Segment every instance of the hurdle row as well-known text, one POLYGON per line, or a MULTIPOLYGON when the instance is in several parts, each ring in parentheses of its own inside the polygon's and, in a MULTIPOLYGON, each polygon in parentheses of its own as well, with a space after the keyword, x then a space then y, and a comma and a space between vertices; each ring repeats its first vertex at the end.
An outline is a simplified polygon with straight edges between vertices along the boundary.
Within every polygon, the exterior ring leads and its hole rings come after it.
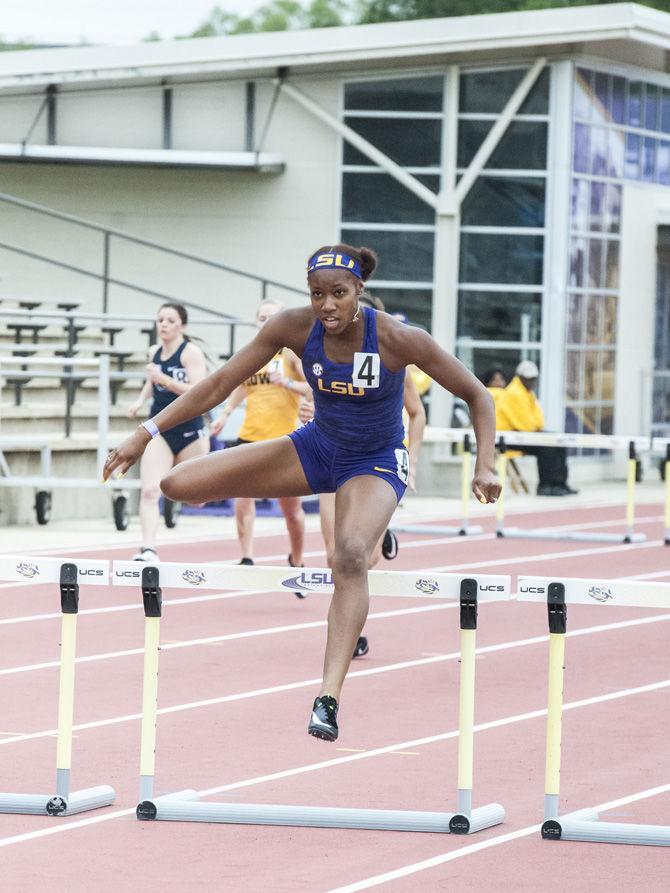
MULTIPOLYGON (((496 433, 496 468, 502 491, 496 505, 496 536, 500 538, 525 538, 529 539, 592 542, 638 543, 647 540, 645 534, 635 530, 635 491, 638 458, 641 453, 650 451, 664 455, 665 468, 664 515, 664 543, 670 546, 670 438, 653 438, 637 436, 569 434, 558 433, 502 431, 496 433), (546 529, 510 527, 505 525, 506 488, 508 453, 515 448, 523 450, 523 446, 557 446, 573 449, 603 450, 612 452, 625 451, 627 455, 626 502, 623 530, 619 533, 587 532, 563 529, 546 529)), ((473 431, 456 428, 427 428, 424 442, 456 447, 461 460, 460 488, 461 520, 457 526, 416 524, 392 526, 395 532, 442 536, 467 536, 482 533, 482 527, 470 523, 472 499, 471 486, 473 449, 477 446, 473 431)))
POLYGON ((602 822, 593 808, 559 816, 559 799, 563 674, 568 604, 670 609, 670 585, 661 583, 519 576, 516 596, 511 593, 511 576, 495 575, 422 574, 418 572, 369 572, 370 595, 452 601, 460 606, 460 659, 457 804, 456 812, 429 812, 292 805, 202 802, 196 790, 188 789, 154 797, 160 631, 163 588, 293 592, 297 582, 304 591, 331 595, 334 588, 329 569, 294 569, 260 566, 252 569, 235 565, 166 563, 138 566, 137 562, 77 560, 4 556, 0 558, 0 580, 58 584, 61 599, 62 629, 55 794, 0 794, 0 812, 64 816, 113 804, 115 791, 106 785, 70 793, 76 626, 80 586, 92 585, 132 586, 141 592, 145 618, 139 798, 136 814, 139 820, 152 820, 386 830, 471 834, 504 822, 506 809, 496 802, 473 808, 473 758, 476 636, 479 604, 518 600, 546 603, 548 609, 549 659, 543 838, 670 846, 670 826, 602 822))

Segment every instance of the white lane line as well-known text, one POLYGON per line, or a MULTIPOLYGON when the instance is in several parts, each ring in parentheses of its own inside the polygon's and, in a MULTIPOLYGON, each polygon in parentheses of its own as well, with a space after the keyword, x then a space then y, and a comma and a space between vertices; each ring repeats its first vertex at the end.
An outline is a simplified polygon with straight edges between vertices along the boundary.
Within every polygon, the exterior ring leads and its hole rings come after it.
MULTIPOLYGON (((219 793, 251 787, 368 758, 389 754, 399 750, 406 750, 458 737, 458 730, 452 730, 445 733, 402 742, 366 751, 302 766, 207 789, 200 791, 200 796, 204 797, 219 793)), ((64 820, 49 828, 0 839, 0 847, 64 832, 134 814, 135 809, 127 809, 71 822, 64 820)), ((613 700, 659 690, 670 686, 670 679, 626 689, 565 704, 564 710, 575 709, 613 700)), ((545 708, 474 725, 474 732, 480 732, 547 716, 545 708)), ((595 807, 603 811, 670 789, 670 784, 641 794, 632 795, 632 799, 625 798, 595 807)), ((501 842, 531 833, 541 826, 536 825, 492 840, 501 842)), ((466 848, 456 851, 465 855, 470 848, 466 848)), ((482 844, 475 844, 475 848, 482 848, 482 844)), ((491 841, 485 841, 486 845, 491 845, 491 841)))
MULTIPOLYGON (((186 535, 180 538, 178 533, 173 537, 158 544, 163 548, 204 542, 237 541, 237 534, 233 531, 221 531, 221 533, 213 534, 186 535)), ((431 510, 423 521, 413 514, 421 506, 416 506, 413 510, 410 506, 411 519, 398 517, 399 522, 406 521, 413 524, 448 525, 458 525, 463 520, 455 508, 453 514, 447 514, 436 519, 436 510, 431 510)), ((506 516, 548 514, 565 512, 566 509, 552 504, 529 507, 506 507, 506 516)), ((105 543, 91 543, 86 545, 87 552, 133 550, 134 546, 132 542, 120 542, 116 541, 105 543)), ((586 512, 601 509, 625 509, 625 504, 605 501, 597 501, 589 504, 568 506, 571 512, 586 512)), ((286 535, 285 528, 279 527, 275 530, 259 530, 256 535, 256 539, 273 538, 286 535)), ((71 543, 65 546, 53 547, 46 550, 40 550, 41 555, 69 554, 73 548, 71 543)), ((19 549, 10 551, 0 550, 0 556, 17 554, 28 555, 34 554, 34 549, 19 549)), ((495 519, 493 514, 483 514, 471 517, 472 524, 495 519)), ((662 499, 640 503, 640 508, 651 506, 662 505, 662 499)), ((319 533, 318 527, 306 533, 319 533)), ((286 558, 284 552, 277 558, 286 558)), ((640 521, 648 516, 639 516, 640 521)), ((71 539, 72 534, 63 534, 71 539)), ((76 550, 81 554, 83 550, 76 550)))
MULTIPOLYGON (((321 676, 313 679, 304 680, 175 705, 158 709, 158 715, 164 715, 240 701, 258 697, 290 691, 321 684, 321 676)), ((411 669, 448 661, 456 661, 460 659, 460 650, 432 657, 427 657, 349 672, 347 679, 360 678, 400 670, 411 669)), ((567 632, 567 636, 575 637, 670 620, 670 613, 589 627, 567 632)), ((524 639, 494 644, 477 648, 475 653, 479 656, 543 643, 548 640, 547 634, 524 639)), ((141 719, 142 713, 135 713, 80 724, 73 726, 73 731, 78 731, 109 726, 141 719)), ((15 736, 0 740, 0 746, 48 737, 57 734, 57 728, 15 736)))
POLYGON ((509 558, 501 557, 491 560, 476 562, 470 562, 456 565, 452 564, 422 569, 421 572, 447 572, 465 569, 471 569, 489 567, 503 568, 509 565, 547 561, 554 559, 591 556, 625 551, 629 552, 654 548, 660 549, 667 548, 660 542, 649 542, 626 544, 617 544, 605 547, 594 547, 586 549, 576 549, 560 552, 552 552, 536 554, 530 554, 509 558))
MULTIPOLYGON (((185 640, 161 641, 160 650, 164 651, 232 641, 249 638, 325 627, 328 622, 323 620, 265 628, 260 628, 215 636, 185 640)), ((441 610, 458 608, 458 603, 450 602, 382 612, 373 612, 368 615, 368 620, 382 619, 441 610)), ((144 654, 144 647, 102 653, 76 658, 75 663, 85 663, 144 654)), ((58 667, 61 665, 59 660, 1 669, 0 676, 58 667)))
MULTIPOLYGON (((328 893, 354 893, 402 878, 482 851, 514 841, 540 831, 541 825, 537 824, 501 835, 415 863, 341 887, 331 889, 328 893)), ((606 802, 593 807, 599 813, 645 799, 651 798, 670 791, 669 783, 606 802)))
MULTIPOLYGON (((187 640, 163 641, 160 646, 161 651, 185 648, 289 632, 325 627, 328 621, 323 620, 266 628, 260 628, 216 636, 187 640)), ((666 613, 571 630, 566 633, 572 637, 599 632, 629 628, 670 619, 670 613, 666 613)), ((368 615, 368 620, 384 619, 442 610, 457 609, 458 603, 446 603, 382 612, 375 612, 368 615)), ((144 654, 144 649, 139 647, 125 650, 103 653, 76 658, 75 663, 86 663, 144 654)), ((59 667, 61 662, 55 660, 47 662, 1 669, 0 676, 59 667)), ((512 643, 505 642, 480 649, 482 654, 511 647, 512 643)), ((445 660, 444 652, 423 652, 422 658, 445 660)), ((525 645, 548 640, 547 636, 540 636, 533 639, 521 640, 525 645)))
MULTIPOLYGON (((273 594, 275 590, 237 590, 205 595, 172 599, 163 599, 163 605, 178 606, 191 605, 197 603, 210 602, 263 594, 273 594)), ((79 610, 78 616, 103 614, 143 609, 143 603, 139 600, 132 603, 79 610)), ((63 617, 61 612, 48 613, 1 619, 0 625, 6 625, 43 620, 59 619, 63 617)))

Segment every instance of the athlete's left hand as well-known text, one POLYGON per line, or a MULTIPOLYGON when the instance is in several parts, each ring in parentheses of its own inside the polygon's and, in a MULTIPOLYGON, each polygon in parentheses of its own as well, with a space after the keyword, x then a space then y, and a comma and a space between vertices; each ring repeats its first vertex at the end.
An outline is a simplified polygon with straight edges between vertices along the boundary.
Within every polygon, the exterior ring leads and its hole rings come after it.
POLYGON ((163 374, 160 365, 152 363, 146 365, 146 370, 148 379, 154 384, 158 384, 161 382, 163 374))
POLYGON ((113 473, 117 470, 117 479, 123 477, 128 470, 143 454, 147 444, 151 441, 151 437, 141 425, 132 435, 125 439, 120 446, 110 451, 104 464, 102 475, 103 482, 109 480, 113 473))
POLYGON ((476 498, 483 504, 495 503, 500 496, 501 486, 498 481, 496 472, 494 470, 484 469, 480 470, 476 469, 472 484, 472 490, 476 498))

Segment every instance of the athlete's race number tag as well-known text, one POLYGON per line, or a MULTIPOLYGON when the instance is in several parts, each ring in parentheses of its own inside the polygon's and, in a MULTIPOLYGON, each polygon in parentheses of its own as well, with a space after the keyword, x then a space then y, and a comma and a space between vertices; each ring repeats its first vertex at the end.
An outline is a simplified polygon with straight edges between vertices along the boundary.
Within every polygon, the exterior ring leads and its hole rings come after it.
POLYGON ((395 449, 395 454, 397 462, 397 475, 404 484, 408 484, 409 474, 409 455, 407 450, 398 448, 399 449, 395 449))
POLYGON ((370 388, 380 388, 380 357, 378 353, 373 353, 355 352, 353 362, 352 383, 355 387, 370 388))

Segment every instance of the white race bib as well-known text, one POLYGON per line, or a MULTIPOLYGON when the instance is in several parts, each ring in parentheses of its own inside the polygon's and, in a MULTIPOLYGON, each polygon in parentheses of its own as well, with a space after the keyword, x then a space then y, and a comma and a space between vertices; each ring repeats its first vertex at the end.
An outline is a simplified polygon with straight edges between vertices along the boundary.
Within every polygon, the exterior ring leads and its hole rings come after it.
POLYGON ((372 353, 356 352, 353 359, 352 382, 353 386, 368 389, 380 387, 380 357, 378 353, 372 353))

